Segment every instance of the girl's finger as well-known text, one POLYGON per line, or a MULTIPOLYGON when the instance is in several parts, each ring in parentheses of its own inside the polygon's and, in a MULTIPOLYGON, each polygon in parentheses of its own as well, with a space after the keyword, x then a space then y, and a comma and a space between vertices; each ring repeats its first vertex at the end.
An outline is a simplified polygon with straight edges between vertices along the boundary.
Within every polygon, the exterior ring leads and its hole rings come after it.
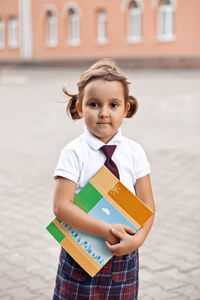
POLYGON ((107 241, 105 241, 106 247, 109 249, 107 250, 111 250, 109 251, 114 255, 112 252, 112 245, 107 241))
POLYGON ((111 244, 107 241, 105 241, 105 243, 108 249, 110 250, 110 248, 111 244))
POLYGON ((107 248, 113 253, 119 253, 121 248, 120 244, 111 245, 108 241, 105 241, 107 248))
POLYGON ((124 233, 121 232, 113 228, 111 229, 112 233, 113 234, 120 239, 122 239, 124 234, 124 233))
POLYGON ((135 229, 134 231, 131 227, 125 226, 124 225, 124 230, 128 232, 128 233, 135 234, 135 229))

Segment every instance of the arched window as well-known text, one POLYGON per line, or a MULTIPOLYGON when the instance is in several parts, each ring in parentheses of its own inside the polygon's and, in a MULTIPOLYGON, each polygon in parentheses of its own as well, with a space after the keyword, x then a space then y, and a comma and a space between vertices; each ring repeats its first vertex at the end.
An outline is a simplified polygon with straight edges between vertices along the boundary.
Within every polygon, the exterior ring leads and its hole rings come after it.
POLYGON ((107 15, 105 11, 103 10, 99 10, 97 14, 97 39, 98 43, 102 45, 102 44, 106 44, 107 42, 107 15))
POLYGON ((0 49, 3 48, 4 48, 5 44, 5 40, 4 27, 4 23, 2 19, 0 17, 0 49))
POLYGON ((131 42, 137 42, 141 40, 141 19, 142 9, 140 1, 136 0, 134 1, 130 1, 128 8, 128 41, 131 42))
POLYGON ((169 41, 174 39, 174 14, 175 8, 174 1, 168 0, 163 0, 159 3, 158 22, 158 37, 160 40, 164 40, 169 41))
POLYGON ((69 19, 68 26, 68 41, 70 45, 79 45, 80 43, 80 22, 79 13, 76 8, 70 8, 68 11, 68 21, 69 19))
POLYGON ((8 46, 11 48, 17 48, 19 44, 18 27, 18 21, 16 17, 10 17, 8 23, 8 46))
POLYGON ((46 13, 46 41, 48 46, 50 47, 54 47, 56 46, 58 41, 57 40, 57 18, 55 12, 51 10, 48 10, 46 13))

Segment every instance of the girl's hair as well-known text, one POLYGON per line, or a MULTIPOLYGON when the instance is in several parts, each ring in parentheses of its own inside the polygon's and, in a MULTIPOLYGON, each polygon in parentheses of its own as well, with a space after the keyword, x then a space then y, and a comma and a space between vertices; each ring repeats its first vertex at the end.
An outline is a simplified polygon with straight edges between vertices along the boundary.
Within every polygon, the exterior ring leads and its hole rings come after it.
POLYGON ((93 80, 99 79, 103 79, 109 81, 120 81, 123 86, 125 103, 130 103, 130 108, 125 118, 131 118, 136 112, 138 107, 138 103, 137 99, 129 94, 129 83, 126 78, 121 71, 114 61, 110 59, 104 59, 99 61, 98 61, 92 65, 89 69, 82 73, 79 82, 77 83, 78 89, 78 94, 71 94, 67 91, 65 87, 63 87, 63 91, 66 95, 70 97, 66 110, 71 116, 73 120, 80 119, 80 117, 76 108, 76 101, 82 102, 83 97, 84 93, 84 89, 87 84, 93 80))

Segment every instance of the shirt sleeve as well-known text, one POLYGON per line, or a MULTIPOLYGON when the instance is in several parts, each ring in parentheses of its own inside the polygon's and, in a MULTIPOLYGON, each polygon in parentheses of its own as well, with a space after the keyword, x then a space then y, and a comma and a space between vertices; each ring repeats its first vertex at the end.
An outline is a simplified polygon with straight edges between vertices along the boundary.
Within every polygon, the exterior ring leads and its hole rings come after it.
POLYGON ((73 149, 64 148, 61 152, 60 157, 57 164, 54 174, 54 178, 55 180, 57 176, 60 176, 71 180, 77 183, 79 179, 80 170, 78 157, 73 149))
POLYGON ((143 149, 140 145, 138 145, 138 149, 135 164, 135 171, 136 179, 140 178, 150 173, 151 173, 150 166, 149 162, 143 149))

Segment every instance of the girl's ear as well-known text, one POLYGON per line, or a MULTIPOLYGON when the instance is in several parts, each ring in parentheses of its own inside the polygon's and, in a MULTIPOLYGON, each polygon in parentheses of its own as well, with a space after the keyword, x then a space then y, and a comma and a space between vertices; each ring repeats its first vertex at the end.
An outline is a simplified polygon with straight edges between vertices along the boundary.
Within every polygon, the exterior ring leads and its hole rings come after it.
POLYGON ((81 119, 83 117, 82 106, 80 102, 78 100, 76 103, 76 108, 81 119))
POLYGON ((128 101, 126 104, 125 102, 124 116, 125 117, 126 117, 128 112, 130 108, 130 104, 128 101))

